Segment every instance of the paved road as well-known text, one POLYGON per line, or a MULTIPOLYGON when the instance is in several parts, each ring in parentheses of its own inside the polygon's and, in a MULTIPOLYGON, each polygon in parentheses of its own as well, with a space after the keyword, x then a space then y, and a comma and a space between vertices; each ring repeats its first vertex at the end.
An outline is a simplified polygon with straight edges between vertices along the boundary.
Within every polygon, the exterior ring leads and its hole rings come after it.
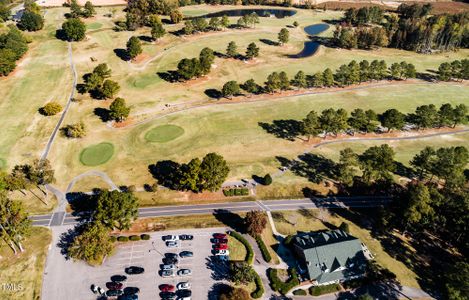
MULTIPOLYGON (((195 205, 144 207, 139 209, 139 218, 152 217, 187 215, 210 214, 217 212, 219 210, 224 210, 232 212, 244 212, 253 210, 270 211, 293 210, 303 209, 330 208, 345 208, 374 207, 386 205, 390 198, 382 197, 367 197, 334 197, 309 199, 309 198, 290 200, 271 200, 257 201, 235 202, 219 203, 195 205)), ((78 223, 78 217, 62 211, 59 211, 52 214, 31 216, 34 226, 45 226, 49 227, 67 225, 73 225, 78 223)))

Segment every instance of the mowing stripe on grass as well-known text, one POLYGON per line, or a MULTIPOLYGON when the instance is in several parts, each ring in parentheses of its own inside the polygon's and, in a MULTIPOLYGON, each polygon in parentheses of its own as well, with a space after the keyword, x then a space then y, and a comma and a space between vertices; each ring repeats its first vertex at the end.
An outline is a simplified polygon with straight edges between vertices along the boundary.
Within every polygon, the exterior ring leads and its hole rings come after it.
POLYGON ((149 142, 153 142, 164 143, 168 142, 177 138, 184 134, 184 129, 181 127, 174 125, 166 124, 168 125, 163 125, 155 127, 149 130, 145 135, 145 140, 149 142))
POLYGON ((114 153, 114 145, 107 142, 96 144, 88 147, 83 150, 80 155, 80 159, 81 163, 87 166, 95 166, 103 164, 110 160, 114 153))

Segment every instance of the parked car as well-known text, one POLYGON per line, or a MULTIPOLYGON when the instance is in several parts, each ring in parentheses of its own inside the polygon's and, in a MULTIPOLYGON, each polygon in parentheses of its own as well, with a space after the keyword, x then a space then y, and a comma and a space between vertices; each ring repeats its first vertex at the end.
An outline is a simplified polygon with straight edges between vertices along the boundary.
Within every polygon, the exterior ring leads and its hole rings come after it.
POLYGON ((121 290, 123 288, 123 284, 119 282, 108 282, 107 281, 106 286, 109 290, 121 290))
POLYGON ((224 233, 215 233, 214 235, 213 233, 213 237, 217 239, 225 239, 227 235, 224 233))
POLYGON ((175 253, 165 253, 164 257, 165 256, 167 258, 176 258, 179 256, 175 253))
POLYGON ((191 299, 190 295, 189 297, 179 297, 175 300, 191 300, 191 299))
POLYGON ((137 287, 127 287, 122 291, 124 291, 124 295, 129 295, 138 294, 140 291, 141 290, 137 287))
POLYGON ((189 269, 180 269, 177 273, 177 275, 182 276, 190 276, 192 273, 193 272, 189 269))
POLYGON ((180 252, 179 256, 182 258, 194 257, 193 256, 193 252, 189 251, 184 251, 180 252))
POLYGON ((115 275, 111 277, 111 280, 114 282, 125 282, 127 279, 128 278, 124 275, 115 275))
POLYGON ((123 295, 123 291, 121 290, 108 290, 105 294, 106 297, 115 297, 123 295))
POLYGON ((179 241, 167 241, 166 244, 167 247, 171 248, 175 248, 180 246, 179 241))
POLYGON ((177 284, 177 288, 178 290, 189 289, 191 288, 191 286, 190 282, 181 282, 177 284))
POLYGON ((176 264, 178 263, 178 259, 177 258, 169 257, 164 257, 162 261, 163 261, 163 263, 167 265, 170 264, 176 264))
POLYGON ((213 243, 218 244, 224 244, 228 243, 228 239, 219 239, 215 238, 214 240, 213 238, 213 243))
POLYGON ((187 289, 182 289, 184 290, 178 290, 176 293, 178 297, 182 297, 182 298, 186 297, 190 297, 192 294, 191 290, 187 289))
POLYGON ((123 295, 118 297, 118 300, 137 300, 139 299, 138 295, 134 294, 131 294, 127 295, 123 295))
POLYGON ((161 272, 161 276, 165 278, 170 277, 174 277, 176 275, 174 271, 175 270, 164 270, 161 272))
POLYGON ((179 240, 179 236, 177 235, 166 235, 162 237, 163 241, 167 242, 168 241, 175 241, 179 240))
POLYGON ((228 245, 226 244, 215 244, 214 246, 214 250, 226 250, 228 249, 228 245))
POLYGON ((163 292, 174 292, 175 290, 175 286, 170 284, 163 284, 159 286, 160 290, 163 292))
POLYGON ((183 234, 181 235, 179 235, 179 239, 182 240, 193 240, 194 236, 193 235, 183 234))
POLYGON ((144 273, 144 268, 135 266, 133 266, 125 268, 125 273, 130 274, 128 275, 133 275, 140 274, 144 273))
POLYGON ((227 256, 229 255, 229 250, 217 250, 216 252, 215 250, 215 255, 220 256, 222 255, 227 256))
POLYGON ((161 298, 164 299, 171 300, 176 299, 176 294, 172 292, 161 292, 160 295, 161 298))
POLYGON ((177 268, 177 266, 173 264, 164 264, 166 265, 162 265, 161 268, 163 270, 176 270, 177 268))

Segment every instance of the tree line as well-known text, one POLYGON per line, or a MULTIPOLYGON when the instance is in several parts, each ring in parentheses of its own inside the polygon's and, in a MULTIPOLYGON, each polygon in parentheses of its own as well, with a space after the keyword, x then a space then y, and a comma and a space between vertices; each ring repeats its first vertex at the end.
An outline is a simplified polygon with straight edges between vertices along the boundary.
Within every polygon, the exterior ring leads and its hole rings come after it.
POLYGON ((436 50, 449 50, 469 47, 469 12, 454 14, 430 15, 432 4, 401 4, 398 8, 396 13, 385 14, 381 9, 374 7, 356 9, 352 8, 346 11, 342 24, 337 25, 334 35, 334 40, 339 47, 368 49, 374 46, 384 47, 388 46, 395 48, 421 52, 430 52, 436 50))
POLYGON ((10 74, 16 67, 16 62, 27 52, 28 48, 28 41, 24 35, 14 26, 10 25, 7 33, 0 34, 0 76, 6 76, 10 74))
POLYGON ((222 156, 216 153, 209 153, 202 158, 202 160, 195 158, 186 163, 181 164, 171 161, 160 161, 153 165, 149 165, 149 169, 152 174, 157 180, 159 184, 175 190, 187 190, 195 192, 201 192, 206 190, 213 191, 219 190, 229 174, 229 168, 226 162, 222 156))
POLYGON ((448 81, 455 80, 459 81, 464 80, 469 80, 469 59, 463 59, 461 60, 455 60, 451 62, 445 62, 441 64, 438 69, 438 79, 442 81, 448 81))
POLYGON ((272 93, 279 91, 288 90, 292 86, 298 88, 314 88, 331 87, 336 86, 341 87, 375 80, 392 79, 398 80, 417 77, 417 73, 414 65, 406 62, 393 63, 389 68, 384 60, 379 61, 375 60, 371 62, 364 60, 358 63, 354 60, 347 64, 343 64, 334 73, 329 67, 322 72, 318 72, 313 75, 307 75, 302 71, 298 72, 291 81, 285 72, 274 72, 269 75, 263 87, 261 86, 252 79, 247 80, 244 84, 239 85, 236 81, 231 81, 226 84, 236 87, 235 89, 230 89, 228 93, 220 93, 225 97, 230 97, 239 93, 240 88, 251 94, 272 93))
POLYGON ((191 58, 193 59, 185 58, 180 60, 177 66, 177 72, 176 70, 178 80, 189 80, 193 78, 197 78, 209 73, 211 69, 211 65, 212 65, 215 58, 214 51, 208 47, 204 47, 201 51, 198 58, 191 58))

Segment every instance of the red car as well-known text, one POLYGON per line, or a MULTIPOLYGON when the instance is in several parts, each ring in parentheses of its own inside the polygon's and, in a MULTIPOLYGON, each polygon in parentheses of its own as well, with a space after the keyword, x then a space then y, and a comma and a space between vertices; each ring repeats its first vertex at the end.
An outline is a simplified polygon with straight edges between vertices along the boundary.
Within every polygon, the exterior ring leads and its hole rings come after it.
POLYGON ((164 285, 160 285, 160 290, 163 292, 173 292, 175 291, 175 287, 174 285, 166 284, 162 284, 164 285))
POLYGON ((123 288, 123 284, 118 282, 108 282, 107 281, 106 286, 109 290, 121 290, 123 288))
POLYGON ((217 244, 215 245, 214 246, 214 250, 218 251, 219 250, 226 250, 228 249, 228 245, 226 244, 217 244))
POLYGON ((212 235, 214 236, 213 237, 217 239, 225 239, 227 235, 223 233, 216 233, 212 235))

